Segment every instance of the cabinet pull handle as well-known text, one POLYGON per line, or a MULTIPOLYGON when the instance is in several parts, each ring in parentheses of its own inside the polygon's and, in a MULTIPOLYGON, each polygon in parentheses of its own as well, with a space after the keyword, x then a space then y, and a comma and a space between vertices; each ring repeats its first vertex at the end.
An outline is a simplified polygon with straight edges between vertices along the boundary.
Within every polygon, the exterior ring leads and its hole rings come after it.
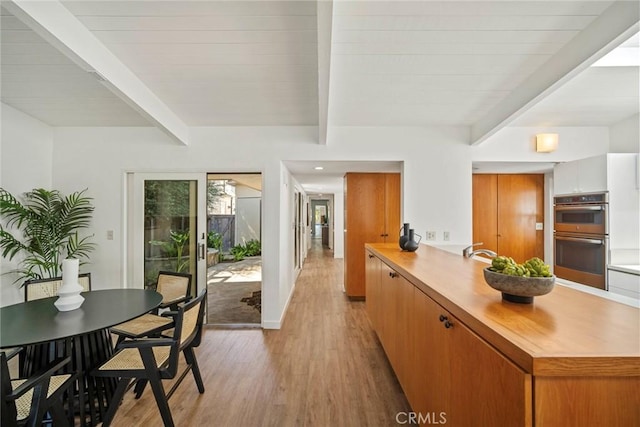
POLYGON ((449 329, 450 328, 454 325, 448 320, 447 319, 444 323, 445 328, 449 329))
POLYGON ((398 274, 395 272, 389 272, 389 276, 392 278, 394 278, 398 277, 398 274))
POLYGON ((442 322, 446 321, 448 318, 448 317, 441 314, 439 317, 439 321, 442 322))
POLYGON ((368 254, 369 259, 374 258, 374 256, 370 254, 368 254))

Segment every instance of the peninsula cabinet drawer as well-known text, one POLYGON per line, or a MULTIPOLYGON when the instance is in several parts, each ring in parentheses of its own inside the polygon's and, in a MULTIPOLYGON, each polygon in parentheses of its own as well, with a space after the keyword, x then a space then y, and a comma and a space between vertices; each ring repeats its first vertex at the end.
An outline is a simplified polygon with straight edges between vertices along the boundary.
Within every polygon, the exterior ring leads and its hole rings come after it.
POLYGON ((596 426, 615 427, 640 426, 640 376, 630 377, 614 377, 535 377, 535 418, 537 426, 577 426, 581 427, 596 426))

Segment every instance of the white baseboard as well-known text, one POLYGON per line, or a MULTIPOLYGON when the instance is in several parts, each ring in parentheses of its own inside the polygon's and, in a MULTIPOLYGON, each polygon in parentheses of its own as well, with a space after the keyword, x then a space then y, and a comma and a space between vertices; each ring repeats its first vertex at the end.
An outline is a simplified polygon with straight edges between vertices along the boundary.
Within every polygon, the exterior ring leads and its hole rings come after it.
POLYGON ((281 326, 284 321, 285 316, 287 312, 289 304, 293 295, 295 288, 295 282, 294 282, 282 312, 280 319, 276 321, 264 320, 262 322, 262 329, 281 329, 281 326))

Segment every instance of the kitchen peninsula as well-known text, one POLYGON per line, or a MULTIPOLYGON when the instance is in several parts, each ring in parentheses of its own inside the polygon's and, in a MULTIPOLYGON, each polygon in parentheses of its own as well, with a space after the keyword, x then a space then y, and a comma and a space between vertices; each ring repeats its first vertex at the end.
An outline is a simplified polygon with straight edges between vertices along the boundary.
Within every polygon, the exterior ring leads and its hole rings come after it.
POLYGON ((416 252, 402 252, 396 244, 367 244, 365 254, 367 312, 413 410, 427 418, 443 415, 449 425, 543 426, 640 425, 640 309, 557 285, 550 294, 535 298, 533 304, 518 304, 502 301, 500 293, 485 284, 482 271, 487 264, 422 244, 416 252))

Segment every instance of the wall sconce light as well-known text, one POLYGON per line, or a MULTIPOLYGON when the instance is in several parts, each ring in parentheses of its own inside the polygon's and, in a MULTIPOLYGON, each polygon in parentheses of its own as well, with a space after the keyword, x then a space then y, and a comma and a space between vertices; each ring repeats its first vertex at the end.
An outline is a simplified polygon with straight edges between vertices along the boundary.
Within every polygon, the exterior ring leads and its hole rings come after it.
POLYGON ((558 146, 558 134, 536 134, 536 152, 548 153, 556 150, 558 146))

